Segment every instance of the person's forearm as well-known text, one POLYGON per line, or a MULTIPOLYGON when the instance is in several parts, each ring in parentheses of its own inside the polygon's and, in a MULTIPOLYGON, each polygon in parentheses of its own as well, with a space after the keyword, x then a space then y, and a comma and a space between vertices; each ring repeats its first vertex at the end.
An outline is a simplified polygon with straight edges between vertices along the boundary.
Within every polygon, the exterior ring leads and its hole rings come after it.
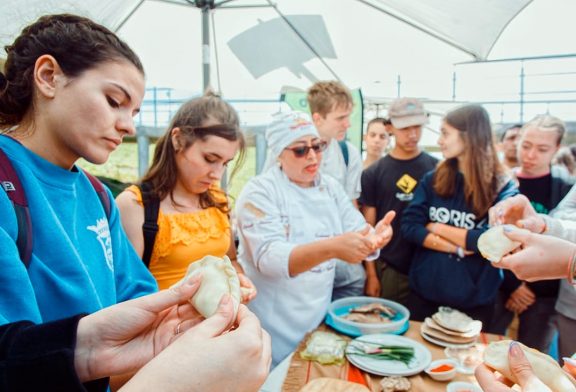
POLYGON ((91 375, 90 356, 94 353, 93 348, 90 343, 91 338, 87 321, 85 317, 79 320, 77 330, 75 351, 74 352, 74 365, 79 379, 83 382, 92 379, 96 379, 101 377, 104 375, 91 375))
POLYGON ((289 261, 289 272, 290 276, 295 276, 301 273, 309 270, 319 264, 329 259, 337 257, 337 237, 328 238, 320 240, 307 244, 296 246, 290 254, 289 261))
MULTIPOLYGON (((120 392, 139 392, 144 390, 149 391, 178 391, 195 392, 210 390, 210 378, 205 375, 198 375, 193 383, 180 382, 180 380, 174 377, 169 377, 173 372, 169 370, 170 366, 177 366, 180 364, 174 364, 167 360, 163 363, 155 359, 146 365, 139 371, 118 390, 120 392)), ((193 370, 196 358, 192 357, 186 366, 190 366, 193 370)))
POLYGON ((230 242, 228 250, 226 254, 229 258, 235 267, 237 266, 234 264, 237 260, 237 252, 234 234, 234 232, 231 228, 230 233, 230 242))
POLYGON ((363 262, 366 273, 366 277, 369 278, 377 277, 375 262, 369 261, 365 261, 363 262))
POLYGON ((0 327, 0 350, 2 354, 0 360, 0 390, 6 391, 17 390, 83 390, 82 383, 89 379, 80 377, 74 364, 76 332, 80 315, 69 318, 36 325, 27 321, 23 321, 5 324, 0 327))
POLYGON ((361 211, 367 223, 374 227, 376 224, 377 215, 376 213, 376 209, 375 207, 367 206, 361 206, 361 211))
POLYGON ((466 249, 466 239, 467 231, 466 229, 453 226, 441 223, 432 223, 427 226, 428 230, 433 234, 445 239, 455 245, 466 249))
POLYGON ((237 273, 242 273, 243 275, 244 271, 243 268, 239 262, 235 259, 233 260, 231 260, 231 264, 232 264, 237 273))
POLYGON ((459 246, 438 235, 430 233, 426 237, 422 245, 426 248, 440 252, 448 253, 457 254, 459 246))
POLYGON ((564 219, 559 219, 552 217, 541 215, 545 224, 545 228, 543 234, 548 235, 566 240, 572 242, 576 242, 576 222, 569 220, 564 219))

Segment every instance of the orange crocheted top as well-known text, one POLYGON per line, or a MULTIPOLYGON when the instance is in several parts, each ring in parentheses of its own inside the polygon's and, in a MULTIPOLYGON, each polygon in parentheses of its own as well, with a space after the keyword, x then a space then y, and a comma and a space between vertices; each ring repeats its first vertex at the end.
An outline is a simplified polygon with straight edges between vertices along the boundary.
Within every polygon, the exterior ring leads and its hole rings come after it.
MULTIPOLYGON (((228 216, 215 207, 211 207, 203 210, 187 213, 176 213, 164 214, 161 208, 158 215, 158 224, 159 228, 156 238, 149 266, 151 272, 157 280, 160 289, 166 289, 181 279, 185 274, 190 263, 198 260, 207 255, 222 257, 227 253, 230 243, 230 224, 228 216)), ((142 205, 142 199, 140 191, 137 186, 131 186, 127 189, 136 195, 138 203, 142 205)), ((222 191, 220 200, 225 200, 226 196, 222 191)))

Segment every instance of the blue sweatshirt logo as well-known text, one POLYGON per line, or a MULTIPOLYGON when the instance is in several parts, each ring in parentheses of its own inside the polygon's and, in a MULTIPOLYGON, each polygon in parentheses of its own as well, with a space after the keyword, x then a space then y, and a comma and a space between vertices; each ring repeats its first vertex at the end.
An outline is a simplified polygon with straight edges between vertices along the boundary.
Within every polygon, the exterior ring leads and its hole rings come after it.
POLYGON ((429 213, 430 221, 435 222, 447 224, 454 226, 471 230, 475 228, 475 224, 476 216, 472 213, 468 213, 456 210, 450 210, 444 207, 436 207, 430 206, 429 213))
POLYGON ((110 270, 113 271, 113 261, 112 244, 108 222, 106 218, 97 219, 95 226, 87 226, 88 230, 93 232, 96 234, 96 238, 100 244, 107 264, 110 270))

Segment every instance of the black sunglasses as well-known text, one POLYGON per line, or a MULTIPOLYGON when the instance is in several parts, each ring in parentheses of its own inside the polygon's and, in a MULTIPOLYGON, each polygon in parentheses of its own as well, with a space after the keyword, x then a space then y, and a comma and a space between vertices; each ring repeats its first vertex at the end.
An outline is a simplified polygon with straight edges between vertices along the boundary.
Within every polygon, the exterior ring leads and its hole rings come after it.
POLYGON ((310 145, 287 148, 285 149, 292 151, 295 157, 298 158, 306 157, 312 149, 316 154, 325 151, 328 145, 327 141, 320 141, 322 142, 315 143, 310 145))

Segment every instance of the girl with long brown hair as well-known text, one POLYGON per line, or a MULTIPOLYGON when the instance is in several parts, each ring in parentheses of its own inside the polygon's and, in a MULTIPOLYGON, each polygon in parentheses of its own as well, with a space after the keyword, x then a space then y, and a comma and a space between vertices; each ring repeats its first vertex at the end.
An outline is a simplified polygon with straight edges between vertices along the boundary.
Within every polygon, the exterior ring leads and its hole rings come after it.
POLYGON ((439 306, 449 306, 463 311, 487 324, 491 319, 493 307, 501 280, 501 274, 478 253, 477 244, 478 237, 487 227, 487 212, 494 203, 517 193, 515 185, 505 172, 498 160, 493 141, 490 119, 485 109, 478 105, 467 105, 449 112, 443 119, 439 143, 444 159, 433 172, 426 174, 415 192, 414 199, 404 212, 402 223, 402 235, 419 247, 414 256, 410 273, 410 284, 412 292, 409 301, 412 319, 422 320, 436 312, 439 306))
MULTIPOLYGON (((145 211, 141 188, 146 183, 150 194, 160 202, 157 221, 158 229, 149 260, 149 269, 156 278, 160 289, 167 288, 179 281, 186 273, 189 264, 208 255, 222 257, 228 254, 233 263, 237 257, 231 230, 227 195, 218 185, 228 165, 239 152, 239 159, 234 169, 239 167, 245 152, 245 142, 239 126, 239 118, 233 107, 212 92, 207 92, 204 96, 185 102, 174 116, 165 133, 158 141, 151 166, 140 182, 140 186, 131 186, 117 197, 117 202, 121 212, 122 222, 130 240, 140 256, 144 254, 145 243, 143 229, 145 211)), ((241 279, 243 286, 251 289, 252 295, 244 300, 251 299, 255 292, 251 283, 242 274, 241 279)))

